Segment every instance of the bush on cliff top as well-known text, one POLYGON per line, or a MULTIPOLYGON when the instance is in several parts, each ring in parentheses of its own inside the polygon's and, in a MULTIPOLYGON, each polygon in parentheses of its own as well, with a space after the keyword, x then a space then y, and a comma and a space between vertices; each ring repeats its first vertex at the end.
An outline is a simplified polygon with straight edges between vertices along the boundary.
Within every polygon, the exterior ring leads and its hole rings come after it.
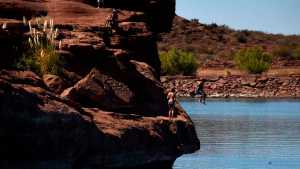
POLYGON ((197 69, 198 65, 196 61, 195 56, 193 53, 185 51, 175 49, 175 47, 167 52, 161 52, 160 54, 160 58, 162 70, 162 74, 167 75, 179 75, 177 74, 185 75, 189 75, 194 74, 197 69))
POLYGON ((262 48, 258 47, 254 47, 252 48, 248 48, 242 49, 235 54, 234 56, 235 62, 240 69, 248 71, 249 73, 253 73, 256 74, 261 73, 269 69, 270 66, 272 62, 272 60, 271 56, 265 53, 264 52, 262 48))
POLYGON ((16 67, 20 69, 30 70, 35 72, 41 75, 46 74, 53 74, 57 75, 61 73, 61 67, 62 61, 60 57, 56 51, 54 40, 57 36, 58 29, 54 29, 53 19, 49 21, 45 20, 42 25, 40 19, 36 19, 36 24, 33 28, 30 21, 28 22, 29 29, 30 29, 28 41, 23 44, 28 48, 24 53, 22 57, 16 62, 16 67))
POLYGON ((59 64, 61 63, 59 55, 55 52, 55 48, 53 45, 47 44, 45 46, 32 49, 29 50, 25 53, 23 55, 17 63, 17 68, 26 70, 30 70, 35 72, 41 75, 46 74, 53 74, 58 75, 60 72, 59 64))

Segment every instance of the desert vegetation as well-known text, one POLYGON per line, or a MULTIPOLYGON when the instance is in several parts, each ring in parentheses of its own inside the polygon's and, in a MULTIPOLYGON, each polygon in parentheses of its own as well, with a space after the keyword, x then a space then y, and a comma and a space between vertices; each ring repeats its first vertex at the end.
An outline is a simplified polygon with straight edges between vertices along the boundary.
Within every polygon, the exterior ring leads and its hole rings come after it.
MULTIPOLYGON (((23 21, 25 25, 29 27, 28 40, 25 42, 23 42, 25 49, 21 57, 17 60, 15 64, 16 68, 26 70, 30 70, 42 75, 43 74, 60 74, 61 71, 60 66, 62 64, 62 60, 59 55, 56 51, 55 40, 58 34, 58 29, 54 27, 53 19, 45 19, 37 18, 34 20, 34 24, 30 21, 27 22, 25 17, 23 21)), ((61 42, 59 42, 59 46, 61 46, 61 42)))
POLYGON ((227 68, 232 69, 240 66, 236 64, 233 55, 242 49, 249 48, 254 48, 257 46, 261 47, 264 51, 270 54, 275 59, 272 63, 272 68, 283 68, 286 66, 290 66, 295 67, 300 66, 300 36, 294 35, 289 35, 289 36, 278 34, 271 34, 257 31, 245 30, 234 30, 225 25, 209 24, 204 24, 195 19, 190 20, 177 16, 174 20, 172 32, 166 34, 162 34, 162 40, 159 44, 159 51, 168 51, 173 48, 181 49, 187 51, 193 51, 197 61, 202 68, 213 68, 222 69, 227 68))
POLYGON ((248 39, 248 36, 250 36, 250 32, 246 30, 242 31, 238 31, 235 35, 237 39, 238 42, 241 43, 247 43, 248 39))
POLYGON ((270 54, 265 53, 261 47, 254 47, 250 48, 246 48, 239 50, 236 54, 235 52, 234 59, 236 64, 240 69, 248 71, 249 73, 253 73, 256 74, 261 73, 269 69, 270 66, 272 62, 272 58, 270 54))
POLYGON ((274 56, 288 59, 300 59, 300 45, 286 44, 285 45, 281 45, 274 49, 273 54, 274 56))
POLYGON ((162 69, 162 73, 166 75, 174 75, 178 74, 185 75, 190 75, 194 74, 197 69, 198 65, 195 56, 192 52, 185 51, 176 49, 177 48, 172 48, 172 49, 166 52, 161 52, 160 55, 161 65, 162 69))

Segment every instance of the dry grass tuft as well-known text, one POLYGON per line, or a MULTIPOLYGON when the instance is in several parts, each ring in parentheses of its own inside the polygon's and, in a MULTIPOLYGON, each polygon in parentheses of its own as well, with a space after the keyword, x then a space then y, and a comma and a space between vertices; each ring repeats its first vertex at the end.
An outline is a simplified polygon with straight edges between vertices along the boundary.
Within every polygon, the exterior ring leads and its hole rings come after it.
MULTIPOLYGON (((17 67, 21 69, 27 69, 34 71, 39 74, 58 74, 61 72, 60 65, 62 64, 62 60, 56 51, 55 42, 55 38, 56 40, 58 34, 58 30, 59 29, 55 28, 53 19, 49 19, 37 18, 33 20, 27 22, 26 17, 23 17, 23 23, 29 27, 29 34, 28 40, 25 44, 29 49, 24 53, 22 57, 17 63, 17 67)), ((61 41, 59 44, 60 48, 62 47, 61 41)))

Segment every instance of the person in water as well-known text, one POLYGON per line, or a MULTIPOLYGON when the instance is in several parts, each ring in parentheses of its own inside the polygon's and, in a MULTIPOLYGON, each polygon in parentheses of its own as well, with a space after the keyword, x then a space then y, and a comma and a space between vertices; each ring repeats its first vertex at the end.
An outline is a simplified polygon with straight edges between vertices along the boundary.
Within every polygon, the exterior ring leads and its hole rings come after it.
POLYGON ((167 97, 168 101, 169 110, 168 114, 170 119, 172 120, 174 116, 175 105, 176 101, 176 92, 174 88, 168 93, 167 97))
POLYGON ((206 94, 204 90, 204 80, 200 81, 199 82, 198 80, 197 85, 195 92, 195 95, 199 95, 200 96, 200 100, 199 101, 204 104, 206 103, 206 94))

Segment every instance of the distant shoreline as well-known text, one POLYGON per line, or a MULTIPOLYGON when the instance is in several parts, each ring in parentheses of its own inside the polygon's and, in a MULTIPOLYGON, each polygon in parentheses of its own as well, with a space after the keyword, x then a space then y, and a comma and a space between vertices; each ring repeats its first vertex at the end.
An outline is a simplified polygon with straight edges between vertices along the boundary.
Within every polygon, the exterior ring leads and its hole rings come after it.
POLYGON ((161 77, 161 80, 165 89, 167 90, 173 88, 175 88, 179 97, 186 98, 190 98, 190 93, 194 91, 197 85, 197 81, 201 80, 205 80, 204 90, 207 94, 207 98, 218 98, 239 99, 243 98, 254 99, 300 99, 300 75, 273 76, 261 75, 222 75, 218 76, 201 76, 201 78, 197 77, 189 76, 165 76, 161 77))
MULTIPOLYGON (((245 101, 249 100, 252 101, 250 100, 269 101, 300 101, 300 97, 207 97, 206 100, 222 100, 226 101, 235 100, 241 101, 245 100, 245 101)), ((185 97, 180 96, 179 95, 178 100, 198 100, 198 97, 189 97, 185 96, 185 97)))

